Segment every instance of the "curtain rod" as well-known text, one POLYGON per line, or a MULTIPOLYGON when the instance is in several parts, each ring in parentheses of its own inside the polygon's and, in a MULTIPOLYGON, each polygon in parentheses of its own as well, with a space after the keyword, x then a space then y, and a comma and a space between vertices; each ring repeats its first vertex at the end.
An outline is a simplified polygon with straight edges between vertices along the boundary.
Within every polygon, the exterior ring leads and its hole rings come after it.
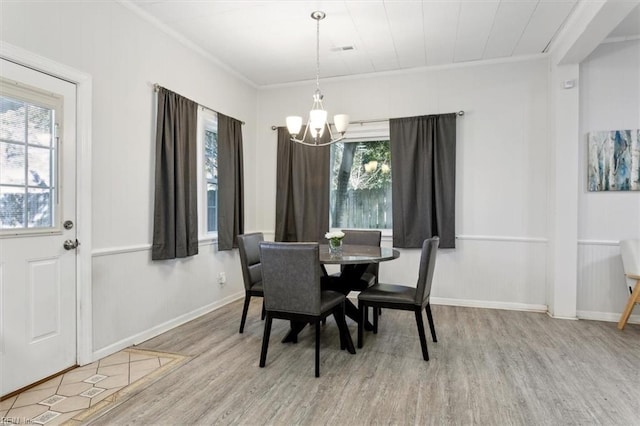
MULTIPOLYGON (((158 91, 161 87, 174 93, 178 93, 172 91, 172 90, 160 85, 161 84, 155 83, 153 86, 154 92, 158 92, 158 91)), ((197 102, 185 97, 187 99, 199 105, 200 107, 216 113, 218 113, 218 111, 212 109, 197 102)), ((245 125, 245 121, 237 120, 240 121, 242 125, 245 125)), ((183 95, 178 94, 181 96, 183 95)))
MULTIPOLYGON (((383 122, 387 122, 391 119, 372 119, 368 120, 363 120, 353 121, 348 124, 354 124, 362 124, 383 122)), ((460 110, 455 113, 456 115, 461 117, 465 114, 464 110, 460 110)), ((278 126, 272 125, 270 130, 277 130, 278 126)))

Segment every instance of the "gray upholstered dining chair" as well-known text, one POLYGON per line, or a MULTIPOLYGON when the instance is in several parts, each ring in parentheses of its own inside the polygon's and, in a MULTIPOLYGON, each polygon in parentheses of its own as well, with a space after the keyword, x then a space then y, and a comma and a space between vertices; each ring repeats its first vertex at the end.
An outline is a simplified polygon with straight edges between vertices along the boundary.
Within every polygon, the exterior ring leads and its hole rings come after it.
MULTIPOLYGON (((262 266, 260 260, 259 243, 265 240, 262 233, 248 233, 237 236, 242 271, 245 290, 245 297, 239 333, 243 333, 250 301, 252 296, 263 297, 262 270, 262 266)), ((265 316, 264 307, 263 305, 262 316, 263 320, 265 316)))
POLYGON ((626 281, 630 295, 622 314, 618 324, 618 329, 622 330, 625 326, 636 304, 640 304, 640 239, 620 240, 620 250, 626 281))
POLYGON ((259 367, 265 367, 272 322, 273 318, 286 319, 292 321, 310 323, 315 326, 315 376, 319 378, 320 366, 320 321, 333 313, 339 328, 341 350, 346 348, 355 353, 345 318, 344 307, 345 298, 344 294, 328 290, 321 290, 321 271, 319 257, 319 247, 317 243, 262 242, 260 245, 266 318, 259 367))
MULTIPOLYGON (((433 342, 437 342, 436 334, 430 304, 430 294, 435 266, 437 250, 439 243, 439 237, 434 237, 424 241, 422 247, 417 285, 415 288, 401 285, 379 283, 361 292, 358 297, 360 316, 361 320, 358 326, 358 347, 363 348, 363 333, 366 310, 368 306, 376 308, 383 308, 414 311, 424 361, 429 360, 422 313, 423 308, 426 311, 433 342)), ((377 334, 378 324, 378 313, 374 308, 374 318, 373 331, 377 334)))

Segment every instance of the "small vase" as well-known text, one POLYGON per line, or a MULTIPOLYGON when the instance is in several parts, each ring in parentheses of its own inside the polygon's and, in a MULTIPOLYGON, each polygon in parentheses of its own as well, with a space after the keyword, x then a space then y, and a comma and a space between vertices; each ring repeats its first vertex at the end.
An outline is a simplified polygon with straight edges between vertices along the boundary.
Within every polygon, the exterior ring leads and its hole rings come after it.
POLYGON ((342 253, 342 239, 330 239, 329 242, 329 251, 331 255, 341 255, 342 253))

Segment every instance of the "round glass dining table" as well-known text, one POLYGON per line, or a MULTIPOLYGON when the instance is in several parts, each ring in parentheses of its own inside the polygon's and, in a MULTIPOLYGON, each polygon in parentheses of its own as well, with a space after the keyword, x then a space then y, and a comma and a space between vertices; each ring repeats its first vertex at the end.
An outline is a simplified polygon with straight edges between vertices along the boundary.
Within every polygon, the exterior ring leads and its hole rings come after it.
POLYGON ((342 253, 338 254, 330 253, 328 245, 319 245, 319 256, 321 264, 333 264, 350 265, 376 263, 384 261, 391 260, 398 258, 400 254, 398 250, 391 248, 375 246, 355 245, 342 244, 342 253))

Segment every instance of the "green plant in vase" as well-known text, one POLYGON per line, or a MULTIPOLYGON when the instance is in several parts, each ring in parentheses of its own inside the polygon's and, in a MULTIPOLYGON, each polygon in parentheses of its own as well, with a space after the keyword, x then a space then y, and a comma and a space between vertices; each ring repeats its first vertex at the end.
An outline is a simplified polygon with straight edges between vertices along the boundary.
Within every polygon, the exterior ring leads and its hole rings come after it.
POLYGON ((333 231, 325 233, 325 237, 329 242, 329 250, 331 254, 340 254, 342 250, 342 241, 345 235, 343 231, 333 231))

